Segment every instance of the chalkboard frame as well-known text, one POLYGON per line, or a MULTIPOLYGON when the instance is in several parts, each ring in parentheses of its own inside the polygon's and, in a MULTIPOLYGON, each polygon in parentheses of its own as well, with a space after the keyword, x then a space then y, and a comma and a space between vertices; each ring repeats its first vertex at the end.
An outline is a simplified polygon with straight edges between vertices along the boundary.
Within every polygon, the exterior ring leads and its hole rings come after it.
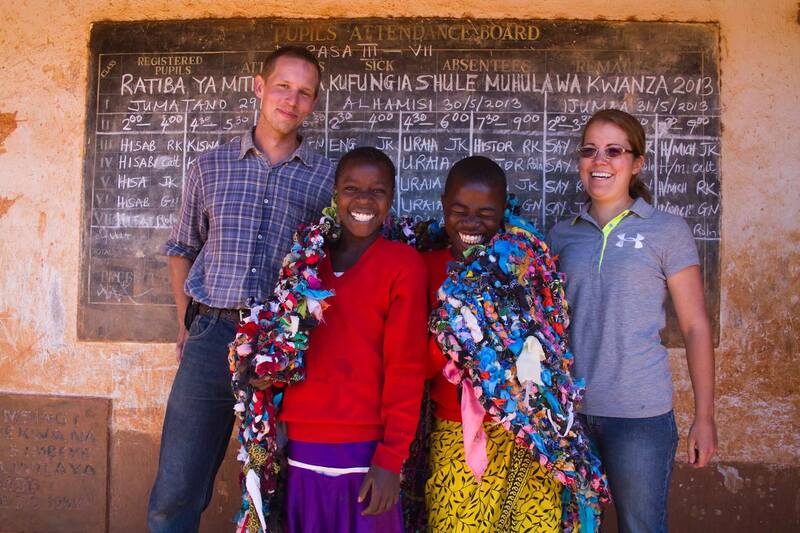
MULTIPOLYGON (((307 26, 312 27, 324 24, 406 24, 410 25, 453 24, 515 24, 538 27, 543 31, 560 27, 569 31, 574 42, 590 38, 594 27, 612 27, 621 34, 632 26, 640 27, 649 47, 669 40, 666 29, 696 28, 707 37, 713 77, 717 87, 717 106, 720 98, 719 53, 719 28, 717 23, 650 22, 514 19, 461 19, 437 17, 427 18, 305 19, 283 18, 261 19, 208 19, 157 21, 99 22, 92 26, 90 42, 86 114, 83 207, 81 221, 81 272, 78 315, 78 336, 80 340, 103 341, 171 342, 176 328, 174 305, 167 304, 134 306, 110 303, 91 303, 88 296, 90 263, 92 187, 86 186, 94 177, 97 156, 96 143, 98 100, 97 90, 100 73, 99 54, 106 52, 121 53, 127 52, 164 54, 229 50, 267 50, 272 41, 266 41, 264 46, 253 46, 254 36, 268 33, 270 28, 307 26)), ((706 298, 714 332, 715 344, 719 344, 720 269, 718 229, 716 240, 698 241, 706 286, 706 298)), ((682 346, 682 340, 670 305, 668 324, 662 335, 668 347, 682 346)), ((148 257, 144 269, 149 265, 164 270, 166 258, 148 257)), ((285 44, 309 44, 288 39, 285 44)), ((721 216, 721 199, 717 208, 718 220, 721 216)))

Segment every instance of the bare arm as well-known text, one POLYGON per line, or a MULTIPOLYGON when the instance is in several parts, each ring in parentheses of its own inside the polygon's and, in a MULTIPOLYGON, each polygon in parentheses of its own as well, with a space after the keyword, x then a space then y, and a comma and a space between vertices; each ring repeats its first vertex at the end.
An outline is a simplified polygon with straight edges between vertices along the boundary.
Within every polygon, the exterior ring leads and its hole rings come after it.
POLYGON ((178 325, 176 343, 176 356, 178 361, 180 361, 185 343, 188 336, 188 332, 184 324, 184 318, 190 299, 184 292, 184 285, 193 262, 187 258, 178 256, 169 256, 169 266, 171 286, 176 305, 176 316, 178 325))
POLYGON ((676 312, 680 329, 684 339, 689 372, 693 388, 695 409, 694 418, 687 440, 687 461, 697 468, 705 466, 716 451, 717 445, 717 434, 715 422, 714 395, 715 374, 713 344, 710 324, 705 305, 703 289, 699 266, 695 265, 683 269, 667 279, 667 284, 676 312))

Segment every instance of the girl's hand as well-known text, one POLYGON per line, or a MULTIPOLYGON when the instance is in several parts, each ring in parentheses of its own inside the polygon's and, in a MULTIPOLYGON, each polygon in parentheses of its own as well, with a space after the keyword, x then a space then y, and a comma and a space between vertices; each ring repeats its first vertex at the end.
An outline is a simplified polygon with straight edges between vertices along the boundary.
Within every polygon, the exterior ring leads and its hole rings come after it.
POLYGON ((695 418, 688 434, 687 443, 687 461, 695 468, 700 468, 705 466, 714 454, 717 448, 717 432, 715 423, 713 418, 695 418))
POLYGON ((364 516, 381 514, 389 510, 392 506, 396 504, 399 498, 400 482, 400 476, 373 464, 364 479, 359 492, 358 502, 364 502, 369 492, 369 504, 362 514, 364 516))

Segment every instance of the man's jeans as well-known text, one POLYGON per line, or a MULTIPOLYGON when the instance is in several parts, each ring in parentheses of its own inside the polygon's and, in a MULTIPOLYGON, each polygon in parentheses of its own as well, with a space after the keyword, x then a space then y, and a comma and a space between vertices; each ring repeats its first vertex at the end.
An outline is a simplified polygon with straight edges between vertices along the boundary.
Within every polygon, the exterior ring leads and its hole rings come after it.
POLYGON ((671 474, 677 446, 678 436, 673 411, 666 414, 647 418, 621 418, 581 415, 581 420, 597 447, 604 465, 618 518, 619 531, 623 533, 661 533, 667 531, 667 499, 671 474))
POLYGON ((235 323, 212 315, 198 315, 191 326, 180 364, 170 394, 164 421, 157 478, 151 492, 148 513, 148 526, 151 532, 193 532, 198 530, 201 514, 211 499, 215 476, 225 454, 234 422, 233 401, 227 358, 227 344, 233 340, 235 323))

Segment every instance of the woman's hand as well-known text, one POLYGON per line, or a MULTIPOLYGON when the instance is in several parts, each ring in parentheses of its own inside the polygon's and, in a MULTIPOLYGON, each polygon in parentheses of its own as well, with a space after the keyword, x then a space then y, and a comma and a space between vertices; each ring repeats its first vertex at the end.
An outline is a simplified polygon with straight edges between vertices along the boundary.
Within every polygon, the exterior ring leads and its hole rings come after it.
POLYGON ((687 443, 687 461, 695 468, 700 468, 705 466, 714 454, 717 448, 717 432, 715 423, 713 418, 695 418, 688 434, 687 443))

